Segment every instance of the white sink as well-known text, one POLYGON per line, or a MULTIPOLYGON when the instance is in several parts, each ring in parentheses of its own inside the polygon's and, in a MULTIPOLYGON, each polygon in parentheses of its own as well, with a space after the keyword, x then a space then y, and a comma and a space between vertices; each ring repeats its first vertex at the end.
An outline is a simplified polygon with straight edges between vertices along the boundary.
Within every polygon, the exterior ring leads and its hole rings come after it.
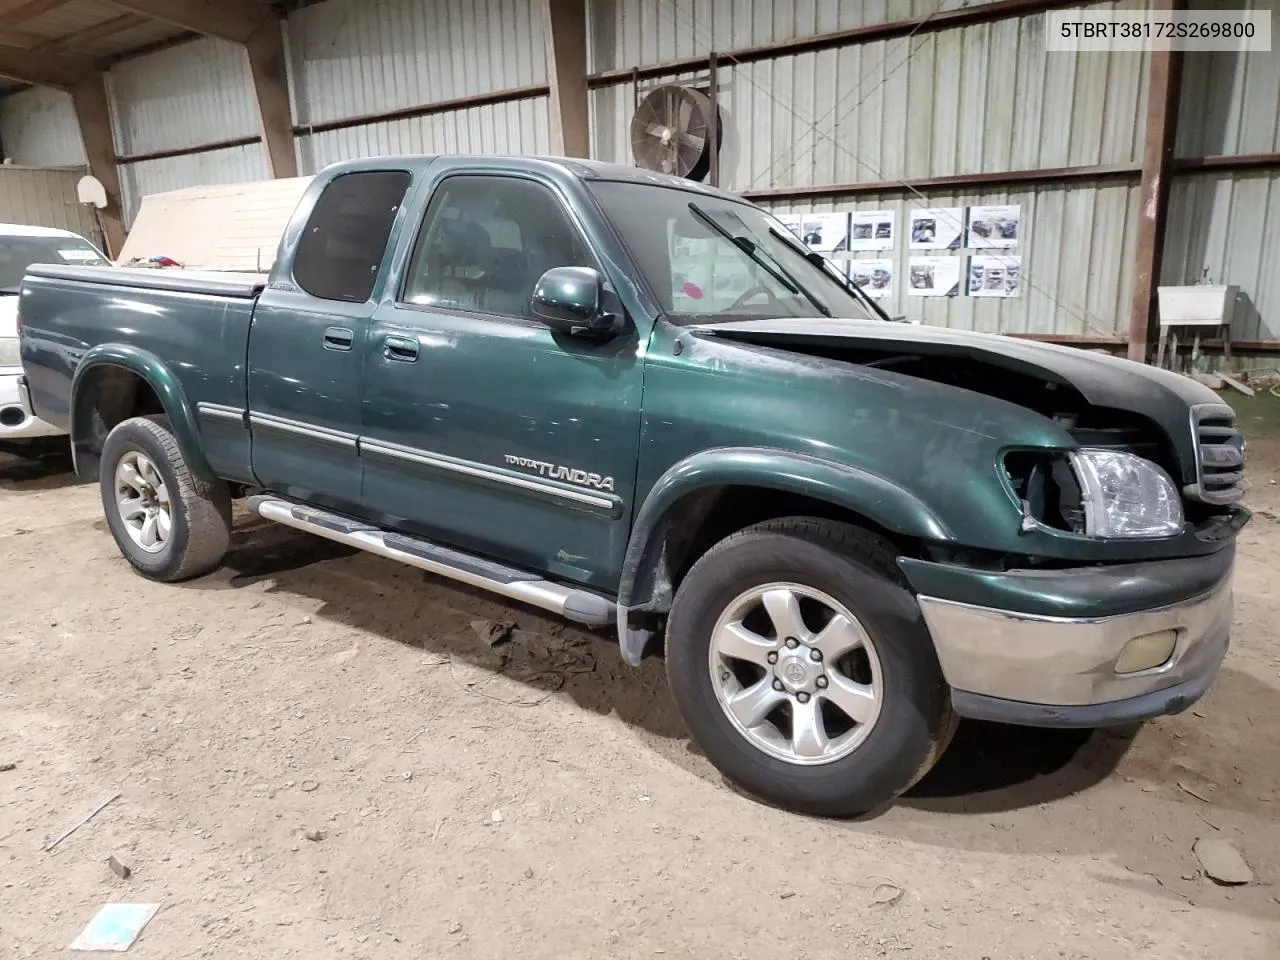
POLYGON ((1162 326, 1177 325, 1216 325, 1229 324, 1239 287, 1235 285, 1211 285, 1158 286, 1159 321, 1162 326))

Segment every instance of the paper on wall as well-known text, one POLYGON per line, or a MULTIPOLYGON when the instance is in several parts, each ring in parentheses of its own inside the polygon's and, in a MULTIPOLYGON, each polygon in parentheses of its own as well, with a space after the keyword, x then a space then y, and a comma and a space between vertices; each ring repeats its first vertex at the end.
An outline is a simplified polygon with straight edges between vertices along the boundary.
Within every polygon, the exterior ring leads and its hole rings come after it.
POLYGON ((890 259, 853 259, 844 262, 847 275, 851 282, 858 286, 872 299, 885 299, 893 295, 893 283, 894 261, 890 259))
POLYGON ((948 256, 926 257, 910 257, 909 262, 907 293, 911 296, 938 297, 953 297, 959 294, 961 261, 959 257, 948 256))
POLYGON ((966 246, 975 249, 1008 248, 1017 246, 1020 240, 1020 205, 1004 205, 1000 206, 970 206, 968 214, 968 236, 966 246))
POLYGON ((910 214, 910 247, 914 249, 956 249, 960 247, 964 224, 964 210, 958 206, 947 208, 929 208, 912 210, 910 214))
POLYGON ((893 249, 895 245, 895 229, 896 213, 890 209, 880 211, 854 211, 851 215, 850 237, 848 249, 852 251, 893 249))
POLYGON ((842 252, 848 250, 849 236, 849 214, 845 212, 834 213, 833 212, 803 214, 800 219, 798 234, 804 244, 814 251, 822 253, 842 252))
POLYGON ((1020 296, 1020 278, 1022 257, 1018 256, 975 256, 970 258, 968 278, 968 292, 970 296, 979 297, 1011 298, 1020 296))

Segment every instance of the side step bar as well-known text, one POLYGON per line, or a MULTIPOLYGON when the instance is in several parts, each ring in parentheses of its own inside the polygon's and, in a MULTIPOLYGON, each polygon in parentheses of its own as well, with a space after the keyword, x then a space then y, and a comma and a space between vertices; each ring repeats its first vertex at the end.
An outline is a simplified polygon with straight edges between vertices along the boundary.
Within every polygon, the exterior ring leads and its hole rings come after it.
POLYGON ((616 615, 616 603, 598 594, 554 583, 534 574, 470 555, 415 537, 384 531, 377 527, 336 514, 300 505, 269 495, 254 495, 247 500, 249 510, 261 517, 381 556, 515 600, 521 601, 582 624, 600 626, 613 623, 616 615))

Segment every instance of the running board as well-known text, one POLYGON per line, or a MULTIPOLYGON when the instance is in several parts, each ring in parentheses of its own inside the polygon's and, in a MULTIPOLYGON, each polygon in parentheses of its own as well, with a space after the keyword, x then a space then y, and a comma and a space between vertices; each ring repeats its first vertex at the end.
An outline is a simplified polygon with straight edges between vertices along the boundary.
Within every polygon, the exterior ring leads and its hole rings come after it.
POLYGON ((386 531, 374 526, 336 514, 297 504, 269 495, 254 495, 247 500, 248 509, 262 518, 301 530, 552 612, 569 620, 592 626, 601 626, 615 622, 616 604, 598 594, 557 584, 529 572, 513 568, 414 537, 386 531))

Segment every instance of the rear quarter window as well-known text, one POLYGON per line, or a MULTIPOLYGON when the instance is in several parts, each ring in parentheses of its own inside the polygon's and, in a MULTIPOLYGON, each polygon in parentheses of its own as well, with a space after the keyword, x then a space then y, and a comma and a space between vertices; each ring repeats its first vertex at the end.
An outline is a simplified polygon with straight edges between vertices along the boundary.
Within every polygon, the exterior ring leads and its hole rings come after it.
POLYGON ((368 171, 339 175, 326 186, 308 220, 294 258, 293 277, 298 286, 309 294, 322 299, 349 302, 365 302, 371 296, 394 222, 411 181, 410 173, 402 171, 368 171))

